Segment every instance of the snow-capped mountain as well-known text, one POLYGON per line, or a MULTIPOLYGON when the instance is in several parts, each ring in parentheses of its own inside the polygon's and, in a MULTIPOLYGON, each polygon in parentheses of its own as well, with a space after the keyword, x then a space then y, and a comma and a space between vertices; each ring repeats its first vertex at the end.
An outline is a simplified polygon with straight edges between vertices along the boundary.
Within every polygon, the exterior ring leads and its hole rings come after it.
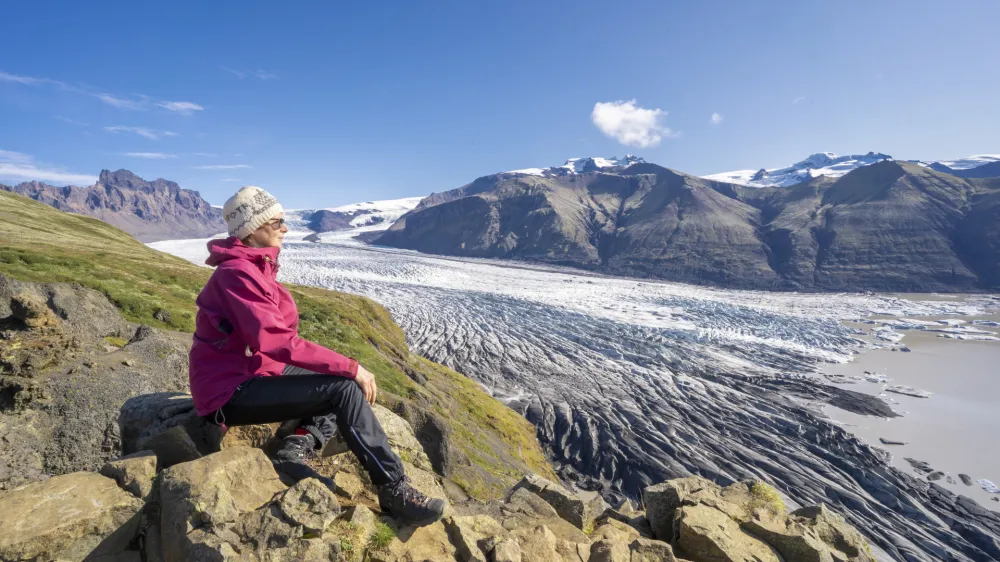
MULTIPOLYGON (((894 158, 886 154, 870 152, 863 155, 851 155, 841 156, 828 152, 813 154, 801 161, 788 167, 772 169, 739 170, 702 176, 706 179, 754 187, 778 186, 783 187, 793 185, 819 176, 840 177, 857 168, 894 158)), ((1000 166, 1000 154, 983 154, 952 160, 928 161, 912 160, 908 161, 919 165, 948 173, 963 172, 956 174, 962 177, 991 177, 996 174, 989 173, 985 175, 977 174, 968 171, 985 166, 1000 166)))
POLYGON ((640 157, 629 154, 621 158, 614 157, 608 158, 598 157, 576 158, 568 159, 564 165, 547 168, 531 168, 508 171, 504 174, 517 174, 541 176, 557 176, 570 175, 590 172, 605 168, 626 167, 636 163, 646 162, 640 157))
POLYGON ((934 163, 944 165, 953 170, 966 170, 976 168, 988 164, 996 162, 1000 162, 1000 154, 984 154, 982 155, 975 155, 954 160, 941 160, 934 163))
POLYGON ((863 155, 851 155, 841 156, 828 152, 814 153, 800 162, 784 168, 749 170, 739 170, 702 176, 706 179, 754 187, 781 186, 791 186, 818 176, 840 177, 857 168, 893 158, 889 155, 871 152, 863 155))
POLYGON ((367 231, 387 229, 400 217, 417 206, 424 197, 412 197, 392 200, 368 201, 324 209, 296 210, 287 212, 285 216, 291 230, 311 230, 317 232, 326 232, 338 230, 350 230, 354 229, 367 231))

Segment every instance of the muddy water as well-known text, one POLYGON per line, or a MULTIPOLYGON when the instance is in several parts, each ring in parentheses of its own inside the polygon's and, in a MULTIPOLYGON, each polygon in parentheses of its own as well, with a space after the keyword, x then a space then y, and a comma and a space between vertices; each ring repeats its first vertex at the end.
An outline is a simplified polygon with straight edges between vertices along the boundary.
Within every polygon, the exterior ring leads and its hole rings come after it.
MULTIPOLYGON (((985 478, 1000 484, 1000 342, 958 341, 936 337, 934 333, 909 331, 902 342, 911 349, 910 353, 877 350, 858 355, 853 363, 824 366, 823 373, 863 376, 865 370, 885 374, 892 379, 888 384, 901 384, 932 392, 932 396, 926 399, 891 393, 884 394, 895 402, 892 407, 904 417, 887 420, 856 415, 831 407, 826 408, 830 416, 867 441, 892 453, 894 465, 916 474, 904 458, 908 457, 927 462, 935 469, 950 475, 955 483, 942 479, 936 482, 957 493, 974 498, 983 505, 1000 512, 1000 503, 992 500, 1000 495, 987 493, 974 481, 985 478), (974 480, 972 487, 964 485, 958 476, 961 472, 970 476, 974 480), (879 438, 905 442, 902 446, 882 445, 879 438)), ((885 385, 865 381, 839 386, 874 394, 882 393, 885 385)))

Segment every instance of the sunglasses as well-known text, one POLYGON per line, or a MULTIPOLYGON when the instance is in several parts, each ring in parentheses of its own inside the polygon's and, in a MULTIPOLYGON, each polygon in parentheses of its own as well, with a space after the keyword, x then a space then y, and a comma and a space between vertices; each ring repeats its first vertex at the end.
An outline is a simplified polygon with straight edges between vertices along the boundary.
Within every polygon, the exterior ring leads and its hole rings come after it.
POLYGON ((265 223, 270 226, 273 230, 279 230, 286 225, 286 221, 284 218, 280 218, 267 222, 269 223, 265 223))

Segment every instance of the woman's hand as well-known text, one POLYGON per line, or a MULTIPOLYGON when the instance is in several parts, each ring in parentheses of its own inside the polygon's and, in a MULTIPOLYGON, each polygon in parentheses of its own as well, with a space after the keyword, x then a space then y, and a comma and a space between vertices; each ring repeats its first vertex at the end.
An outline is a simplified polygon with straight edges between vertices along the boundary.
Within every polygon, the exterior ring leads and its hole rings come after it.
POLYGON ((373 374, 359 364, 357 374, 354 380, 361 388, 365 396, 366 401, 371 405, 375 404, 377 393, 377 387, 373 374))

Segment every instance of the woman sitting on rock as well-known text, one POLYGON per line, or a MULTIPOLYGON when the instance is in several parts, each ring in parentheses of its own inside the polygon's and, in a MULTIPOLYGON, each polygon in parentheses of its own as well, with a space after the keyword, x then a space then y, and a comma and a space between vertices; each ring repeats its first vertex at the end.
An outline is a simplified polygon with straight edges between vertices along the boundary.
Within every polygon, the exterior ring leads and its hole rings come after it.
POLYGON ((438 520, 444 512, 444 500, 428 498, 412 486, 373 411, 377 390, 373 375, 358 362, 298 336, 298 311, 290 292, 276 280, 279 252, 287 231, 280 203, 265 190, 247 185, 226 202, 223 211, 230 237, 209 242, 207 265, 218 266, 197 299, 198 310, 189 373, 191 391, 198 414, 218 426, 260 424, 298 420, 294 433, 284 438, 274 463, 279 471, 295 481, 317 474, 304 463, 338 431, 379 488, 380 507, 403 524, 426 525, 438 520))

